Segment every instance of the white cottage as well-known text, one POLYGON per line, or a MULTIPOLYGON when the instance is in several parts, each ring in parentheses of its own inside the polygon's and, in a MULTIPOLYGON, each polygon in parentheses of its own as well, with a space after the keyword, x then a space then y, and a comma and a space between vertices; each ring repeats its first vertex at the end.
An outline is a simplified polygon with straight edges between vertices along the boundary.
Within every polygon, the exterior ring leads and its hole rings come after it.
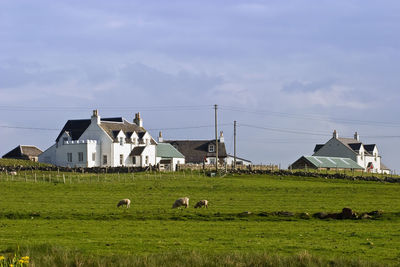
POLYGON ((135 114, 134 122, 129 122, 122 117, 110 118, 100 118, 97 110, 94 110, 91 119, 73 120, 68 120, 56 139, 56 143, 39 155, 39 162, 50 163, 58 166, 81 167, 111 167, 124 166, 143 167, 156 164, 156 147, 157 143, 143 127, 143 123, 139 113, 135 114))
POLYGON ((326 144, 317 144, 315 147, 313 156, 340 157, 345 158, 349 158, 356 162, 359 165, 364 168, 365 171, 376 173, 389 173, 390 171, 386 166, 381 163, 381 157, 377 148, 376 144, 364 144, 360 142, 360 138, 357 132, 354 134, 354 138, 340 138, 336 130, 333 132, 333 136, 326 144))

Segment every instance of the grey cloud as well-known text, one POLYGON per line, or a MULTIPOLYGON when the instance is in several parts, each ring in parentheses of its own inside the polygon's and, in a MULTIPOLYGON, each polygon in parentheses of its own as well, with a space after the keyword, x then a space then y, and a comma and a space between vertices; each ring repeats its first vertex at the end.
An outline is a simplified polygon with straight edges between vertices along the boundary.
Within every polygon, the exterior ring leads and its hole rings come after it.
POLYGON ((284 92, 292 93, 293 92, 314 92, 319 90, 323 91, 328 90, 332 89, 331 88, 334 84, 334 82, 330 80, 329 80, 324 81, 308 82, 294 81, 283 85, 282 90, 284 92))

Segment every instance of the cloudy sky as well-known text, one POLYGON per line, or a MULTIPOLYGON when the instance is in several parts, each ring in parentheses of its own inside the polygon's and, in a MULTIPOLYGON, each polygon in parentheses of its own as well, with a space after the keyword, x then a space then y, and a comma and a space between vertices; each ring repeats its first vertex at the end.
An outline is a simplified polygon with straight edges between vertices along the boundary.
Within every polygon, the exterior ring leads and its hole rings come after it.
POLYGON ((135 112, 141 111, 145 126, 155 137, 161 128, 165 139, 208 139, 214 137, 214 104, 218 104, 218 119, 225 136, 227 150, 233 153, 233 120, 238 122, 238 156, 250 159, 255 163, 276 163, 285 168, 302 155, 311 155, 316 143, 323 143, 329 139, 335 128, 342 137, 351 137, 357 130, 363 143, 376 143, 386 165, 400 173, 398 154, 400 142, 400 95, 398 90, 400 55, 400 3, 394 0, 382 1, 349 0, 329 1, 294 0, 288 1, 186 1, 107 1, 0 0, 0 155, 20 144, 33 144, 44 150, 52 144, 66 120, 89 118, 93 109, 98 108, 101 116, 122 116, 131 121, 135 112))

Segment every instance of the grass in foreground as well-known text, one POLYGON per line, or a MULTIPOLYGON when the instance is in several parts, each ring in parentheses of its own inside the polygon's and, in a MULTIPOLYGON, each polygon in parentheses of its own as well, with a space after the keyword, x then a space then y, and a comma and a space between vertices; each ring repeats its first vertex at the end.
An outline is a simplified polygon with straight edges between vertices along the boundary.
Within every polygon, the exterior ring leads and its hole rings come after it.
MULTIPOLYGON (((32 255, 30 258, 30 266, 39 266, 43 267, 50 266, 139 266, 221 266, 260 266, 283 267, 290 266, 294 267, 301 266, 350 266, 354 267, 361 266, 384 266, 383 264, 367 262, 357 259, 352 260, 341 258, 324 258, 312 255, 305 251, 289 256, 283 256, 264 253, 246 253, 234 252, 217 254, 213 253, 202 253, 194 251, 172 252, 167 252, 155 254, 141 255, 115 255, 111 256, 85 255, 77 251, 64 249, 60 247, 44 246, 26 247, 19 250, 22 253, 32 255)), ((6 250, 12 253, 13 249, 6 250)))
POLYGON ((165 174, 161 177, 137 174, 133 179, 127 175, 108 175, 98 182, 96 175, 82 174, 71 183, 0 180, 0 250, 20 246, 32 248, 46 246, 63 248, 60 253, 77 253, 81 260, 123 258, 127 260, 156 261, 152 257, 170 257, 195 254, 209 259, 212 265, 214 261, 239 255, 245 261, 249 257, 265 257, 260 255, 273 255, 287 259, 306 251, 327 266, 329 259, 350 263, 356 261, 381 262, 387 264, 399 264, 400 230, 400 185, 393 184, 313 178, 241 175, 221 178, 202 177, 197 175, 165 174), (313 213, 319 211, 340 212, 343 207, 350 207, 357 211, 384 210, 384 216, 375 220, 329 220, 289 218, 272 216, 260 217, 257 213, 278 211, 305 212, 313 213), (171 205, 175 199, 184 196, 190 196, 190 209, 172 210, 171 205), (129 210, 116 208, 117 200, 129 197, 132 201, 132 206, 129 210), (196 200, 207 199, 211 202, 209 209, 193 209, 196 200), (244 211, 251 211, 254 215, 242 217, 236 215, 244 211))

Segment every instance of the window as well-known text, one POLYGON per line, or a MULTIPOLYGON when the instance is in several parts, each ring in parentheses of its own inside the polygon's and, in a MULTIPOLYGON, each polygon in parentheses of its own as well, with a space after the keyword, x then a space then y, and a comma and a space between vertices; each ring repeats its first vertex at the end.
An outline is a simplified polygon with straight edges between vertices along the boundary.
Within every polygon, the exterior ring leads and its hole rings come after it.
POLYGON ((146 166, 149 162, 149 156, 146 156, 145 161, 146 166))
POLYGON ((67 153, 67 160, 68 162, 72 162, 72 153, 67 153))
POLYGON ((135 137, 133 140, 133 144, 136 145, 137 145, 137 139, 135 137))
POLYGON ((79 162, 82 162, 83 160, 83 152, 78 152, 78 158, 79 162))
POLYGON ((103 155, 103 165, 106 165, 107 163, 107 155, 103 155))
POLYGON ((122 137, 120 137, 120 145, 122 146, 124 143, 124 138, 122 137))
POLYGON ((215 146, 211 144, 209 146, 209 152, 215 152, 215 146))
POLYGON ((66 137, 63 138, 63 141, 64 145, 67 140, 68 142, 68 138, 66 137))
POLYGON ((123 165, 123 154, 120 154, 120 165, 123 165))
POLYGON ((96 153, 92 153, 92 161, 95 161, 96 159, 96 153))
POLYGON ((135 165, 136 163, 136 156, 133 156, 132 159, 132 164, 135 165))

